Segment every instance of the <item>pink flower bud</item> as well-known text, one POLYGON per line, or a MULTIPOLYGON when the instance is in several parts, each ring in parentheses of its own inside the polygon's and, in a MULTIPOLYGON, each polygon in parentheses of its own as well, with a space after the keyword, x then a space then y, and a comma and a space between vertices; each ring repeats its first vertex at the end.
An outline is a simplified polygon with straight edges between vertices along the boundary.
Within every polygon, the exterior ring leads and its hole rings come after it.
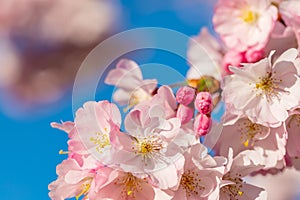
POLYGON ((194 130, 197 137, 198 135, 198 137, 206 135, 209 131, 211 127, 212 121, 211 117, 204 114, 200 114, 195 118, 194 125, 194 130))
POLYGON ((197 94, 196 99, 194 103, 195 108, 202 114, 209 114, 211 112, 213 107, 211 94, 208 92, 201 92, 197 94))
POLYGON ((188 123, 192 118, 194 113, 194 110, 191 108, 182 104, 180 104, 178 109, 177 112, 177 116, 176 114, 177 118, 179 118, 180 119, 182 124, 188 123))
POLYGON ((192 102, 195 96, 195 89, 192 88, 187 86, 185 86, 180 88, 179 88, 176 94, 176 98, 177 102, 181 104, 186 105, 186 106, 192 102))

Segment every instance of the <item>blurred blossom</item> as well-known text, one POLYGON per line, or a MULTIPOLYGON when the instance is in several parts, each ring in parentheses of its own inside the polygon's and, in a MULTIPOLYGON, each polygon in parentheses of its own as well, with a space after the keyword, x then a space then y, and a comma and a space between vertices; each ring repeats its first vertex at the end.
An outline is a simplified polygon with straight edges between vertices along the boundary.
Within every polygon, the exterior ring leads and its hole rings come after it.
POLYGON ((0 67, 1 71, 0 78, 0 89, 1 93, 8 94, 26 106, 38 103, 48 103, 59 99, 72 84, 78 69, 84 59, 93 48, 113 32, 116 25, 115 21, 117 17, 117 5, 114 1, 98 0, 78 0, 74 1, 56 0, 0 0, 0 67))
POLYGON ((0 30, 6 34, 30 38, 36 40, 44 40, 49 43, 56 42, 67 42, 78 45, 86 45, 94 42, 102 36, 112 25, 114 17, 112 5, 109 1, 101 0, 78 0, 74 1, 54 0, 0 0, 0 30))
POLYGON ((253 177, 249 177, 247 178, 247 182, 254 184, 265 189, 268 193, 268 199, 277 200, 283 200, 281 199, 289 200, 293 200, 297 199, 296 196, 299 196, 300 173, 294 169, 285 169, 283 172, 276 175, 273 175, 269 174, 265 176, 261 175, 257 175, 253 177))

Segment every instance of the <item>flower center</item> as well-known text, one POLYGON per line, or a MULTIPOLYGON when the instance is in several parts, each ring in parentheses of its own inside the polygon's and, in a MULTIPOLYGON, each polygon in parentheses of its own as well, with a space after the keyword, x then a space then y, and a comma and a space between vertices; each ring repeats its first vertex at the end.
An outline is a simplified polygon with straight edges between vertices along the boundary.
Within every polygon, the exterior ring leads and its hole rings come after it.
POLYGON ((241 121, 243 122, 237 124, 239 132, 241 133, 241 138, 242 142, 245 147, 252 146, 253 146, 256 141, 255 138, 256 135, 257 137, 257 134, 261 135, 269 130, 265 127, 261 125, 253 123, 249 120, 248 119, 244 121, 241 121))
POLYGON ((251 24, 254 23, 258 20, 259 15, 258 13, 248 9, 246 9, 242 11, 241 17, 244 22, 247 23, 251 24))
POLYGON ((182 187, 186 192, 188 196, 191 196, 192 192, 193 193, 196 195, 198 195, 199 191, 205 189, 205 187, 201 186, 201 180, 202 179, 198 178, 199 174, 194 172, 195 171, 188 170, 182 175, 180 184, 182 187))
POLYGON ((147 153, 151 153, 154 149, 151 142, 147 141, 143 141, 141 144, 140 151, 140 153, 147 154, 147 153))
POLYGON ((233 178, 230 175, 230 173, 228 173, 224 175, 223 179, 226 180, 233 182, 235 184, 230 184, 225 186, 221 188, 221 192, 230 196, 230 199, 236 200, 240 198, 239 197, 243 195, 243 191, 241 191, 241 190, 243 186, 243 181, 240 177, 242 176, 239 174, 237 174, 237 177, 233 178))
POLYGON ((101 132, 97 132, 95 133, 96 137, 92 137, 91 136, 90 141, 96 145, 97 145, 96 147, 97 153, 98 151, 101 155, 102 154, 104 149, 106 146, 110 146, 110 140, 108 134, 106 134, 101 132))
MULTIPOLYGON (((255 84, 255 88, 258 96, 262 96, 264 94, 268 97, 276 96, 278 93, 278 88, 279 88, 277 84, 276 83, 277 79, 274 78, 273 79, 271 71, 270 73, 269 71, 265 77, 259 77, 259 81, 255 84)), ((279 81, 282 82, 282 80, 279 81)))
POLYGON ((139 142, 139 146, 138 153, 145 155, 151 155, 152 153, 159 152, 162 148, 163 150, 164 146, 163 142, 160 138, 156 137, 151 137, 153 138, 143 140, 139 142))
POLYGON ((143 183, 147 183, 146 179, 141 179, 136 177, 130 173, 126 173, 126 175, 121 178, 117 178, 117 179, 114 184, 117 185, 122 185, 123 187, 121 192, 122 198, 123 196, 125 200, 126 199, 130 196, 131 198, 135 198, 137 192, 138 192, 142 191, 142 187, 141 184, 143 183))
MULTIPOLYGON (((137 142, 133 142, 133 144, 136 144, 132 147, 132 151, 133 149, 135 153, 142 156, 144 160, 145 163, 147 157, 148 158, 153 158, 157 155, 159 155, 160 151, 166 147, 166 143, 160 138, 156 136, 151 136, 153 137, 142 139, 144 140, 138 140, 137 138, 137 142)), ((145 165, 147 165, 146 162, 145 165)))

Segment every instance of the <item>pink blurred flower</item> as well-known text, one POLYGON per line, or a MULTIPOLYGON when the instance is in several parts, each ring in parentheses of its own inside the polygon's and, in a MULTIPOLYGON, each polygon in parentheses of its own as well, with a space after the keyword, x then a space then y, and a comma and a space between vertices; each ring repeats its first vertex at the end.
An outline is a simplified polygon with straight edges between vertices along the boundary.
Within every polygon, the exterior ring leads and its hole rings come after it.
POLYGON ((248 62, 247 61, 245 57, 245 54, 243 53, 232 50, 227 52, 226 53, 222 61, 222 65, 223 69, 226 74, 232 74, 232 73, 229 69, 230 66, 241 66, 241 62, 242 63, 248 62))
POLYGON ((291 48, 297 48, 298 46, 296 37, 295 33, 291 27, 288 27, 284 25, 280 22, 276 22, 274 29, 270 37, 270 39, 266 46, 264 50, 264 57, 266 57, 271 51, 276 50, 272 58, 272 60, 276 60, 279 56, 287 50, 291 48))
POLYGON ((250 48, 255 48, 260 51, 266 44, 273 29, 275 22, 277 19, 277 9, 270 1, 264 0, 254 0, 250 1, 244 0, 219 0, 216 7, 215 14, 213 18, 213 22, 215 27, 216 32, 220 34, 221 38, 230 49, 234 49, 239 52, 243 52, 250 48))
POLYGON ((211 35, 206 28, 203 28, 198 36, 193 37, 189 42, 189 46, 187 54, 188 60, 191 65, 189 70, 186 75, 187 79, 198 79, 204 75, 208 75, 213 77, 219 80, 221 79, 222 69, 222 65, 221 65, 225 49, 221 46, 217 40, 211 35))
MULTIPOLYGON (((113 30, 117 23, 114 23, 117 16, 117 3, 113 3, 105 0, 80 0, 76 1, 54 0, 1 0, 0 5, 0 26, 1 54, 0 63, 2 72, 0 76, 0 85, 1 93, 5 93, 5 97, 12 99, 17 103, 14 110, 7 105, 7 100, 3 101, 3 110, 5 110, 10 114, 30 113, 33 106, 35 109, 38 105, 51 103, 61 99, 74 81, 77 71, 87 54, 113 30)), ((87 73, 86 77, 92 74, 87 73)))
POLYGON ((133 60, 121 59, 118 63, 115 69, 111 70, 106 77, 105 82, 107 84, 116 86, 118 89, 114 93, 113 98, 118 104, 123 105, 128 105, 130 108, 144 101, 152 99, 153 93, 157 86, 157 80, 151 79, 143 80, 142 72, 137 64, 133 60))
POLYGON ((0 12, 0 31, 12 35, 22 35, 35 40, 46 40, 46 42, 55 43, 67 42, 81 46, 93 43, 98 40, 112 28, 113 22, 116 17, 112 4, 106 1, 86 0, 78 0, 74 2, 59 0, 52 1, 50 0, 11 0, 9 1, 1 1, 0 12), (94 25, 98 23, 98 27, 94 25), (89 37, 85 37, 88 33, 89 37))
POLYGON ((247 182, 252 183, 250 184, 256 185, 263 188, 267 191, 268 195, 268 199, 277 200, 283 200, 281 199, 290 200, 295 200, 296 195, 299 195, 299 191, 298 187, 300 183, 300 172, 293 169, 285 169, 283 172, 275 175, 270 174, 266 175, 257 175, 253 177, 247 177, 247 182))
POLYGON ((198 137, 203 136, 209 133, 210 129, 211 129, 212 121, 211 117, 207 115, 203 114, 198 114, 195 119, 194 122, 194 127, 195 135, 198 137))
POLYGON ((176 117, 180 119, 181 120, 181 124, 185 124, 191 121, 193 117, 194 113, 194 110, 191 108, 187 106, 180 104, 177 111, 176 117))
POLYGON ((259 50, 256 50, 255 48, 251 48, 247 50, 245 54, 245 57, 248 63, 253 63, 258 61, 264 57, 264 51, 263 49, 259 50))
POLYGON ((176 98, 177 102, 186 106, 187 106, 194 100, 195 96, 195 89, 188 86, 183 86, 185 87, 180 87, 177 92, 176 94, 176 98))
POLYGON ((232 74, 232 73, 229 68, 231 66, 235 66, 242 67, 243 63, 251 63, 259 61, 264 55, 264 51, 262 50, 257 50, 254 48, 249 48, 248 50, 244 52, 240 52, 235 50, 230 50, 225 53, 223 60, 223 66, 224 72, 226 72, 228 74, 232 74))
POLYGON ((265 125, 278 126, 287 119, 288 115, 287 111, 297 105, 300 98, 298 90, 300 86, 300 80, 297 74, 297 69, 295 65, 296 59, 298 53, 296 49, 289 49, 284 53, 272 64, 271 62, 272 52, 269 57, 253 64, 245 64, 243 68, 232 67, 230 68, 235 74, 225 77, 225 82, 223 90, 223 94, 225 102, 231 104, 237 110, 242 112, 252 121, 260 123, 265 125))
POLYGON ((212 111, 213 107, 212 98, 211 94, 208 92, 199 92, 196 97, 194 104, 195 108, 200 112, 198 113, 204 114, 208 114, 212 111))
POLYGON ((296 36, 298 43, 298 51, 300 51, 300 15, 299 11, 300 7, 300 2, 296 0, 291 0, 289 1, 284 1, 279 4, 279 9, 281 16, 285 23, 288 27, 292 28, 296 36))

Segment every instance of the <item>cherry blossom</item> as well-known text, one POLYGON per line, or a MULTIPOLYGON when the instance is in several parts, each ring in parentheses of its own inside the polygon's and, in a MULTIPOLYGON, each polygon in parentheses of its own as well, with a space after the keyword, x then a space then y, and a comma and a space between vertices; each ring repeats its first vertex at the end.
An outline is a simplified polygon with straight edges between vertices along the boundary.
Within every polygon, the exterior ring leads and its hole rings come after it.
POLYGON ((143 80, 142 72, 138 65, 133 61, 125 59, 121 59, 117 64, 116 68, 111 70, 105 79, 105 83, 116 86, 118 89, 114 93, 113 98, 118 104, 123 105, 127 105, 131 108, 141 102, 152 99, 152 94, 156 88, 157 84, 157 80, 153 79, 143 80))
POLYGON ((180 180, 177 186, 170 189, 174 195, 172 199, 177 200, 207 199, 213 199, 218 196, 219 190, 219 185, 221 181, 221 178, 224 172, 226 160, 224 157, 213 158, 208 155, 205 147, 200 144, 196 144, 191 147, 184 155, 185 159, 184 169, 178 173, 180 173, 180 180))
POLYGON ((247 183, 242 178, 262 168, 261 161, 260 162, 261 157, 256 151, 246 150, 234 157, 232 157, 232 153, 233 152, 229 151, 228 158, 228 163, 227 163, 224 175, 222 179, 219 199, 223 200, 240 199, 238 200, 251 199, 267 199, 267 195, 264 189, 255 186, 247 183))
POLYGON ((113 144, 119 151, 113 158, 114 162, 118 163, 123 170, 134 173, 146 174, 149 175, 152 181, 161 188, 166 189, 175 185, 177 181, 177 169, 176 165, 180 165, 176 162, 182 162, 180 158, 182 156, 178 150, 179 149, 176 144, 172 142, 176 137, 180 130, 180 120, 176 118, 165 119, 165 115, 163 107, 158 104, 151 104, 147 105, 139 105, 129 112, 125 119, 125 127, 129 134, 121 132, 113 131, 117 138, 113 144))
POLYGON ((297 53, 296 49, 290 49, 285 52, 272 64, 271 57, 272 59, 272 52, 269 57, 262 60, 256 63, 250 64, 245 64, 243 68, 232 67, 230 68, 235 74, 226 77, 223 90, 224 99, 225 103, 232 104, 233 108, 243 113, 252 121, 271 126, 278 126, 288 118, 288 110, 297 105, 300 98, 298 90, 300 86, 300 80, 297 74, 296 61, 297 53))
POLYGON ((225 43, 230 49, 236 49, 240 52, 244 52, 250 48, 255 48, 256 50, 260 50, 264 48, 274 27, 275 23, 277 19, 277 9, 270 1, 266 0, 254 0, 250 1, 246 0, 219 0, 217 4, 213 20, 216 32, 220 34, 222 39, 225 43))
POLYGON ((218 140, 218 142, 214 149, 218 155, 227 156, 230 147, 233 151, 233 156, 235 156, 241 152, 248 150, 255 150, 261 158, 261 165, 264 165, 263 169, 268 169, 277 167, 282 168, 281 162, 284 158, 286 152, 285 147, 287 140, 287 133, 285 127, 285 125, 275 128, 266 127, 262 125, 251 122, 248 118, 241 118, 233 125, 223 126, 221 137, 218 140))

